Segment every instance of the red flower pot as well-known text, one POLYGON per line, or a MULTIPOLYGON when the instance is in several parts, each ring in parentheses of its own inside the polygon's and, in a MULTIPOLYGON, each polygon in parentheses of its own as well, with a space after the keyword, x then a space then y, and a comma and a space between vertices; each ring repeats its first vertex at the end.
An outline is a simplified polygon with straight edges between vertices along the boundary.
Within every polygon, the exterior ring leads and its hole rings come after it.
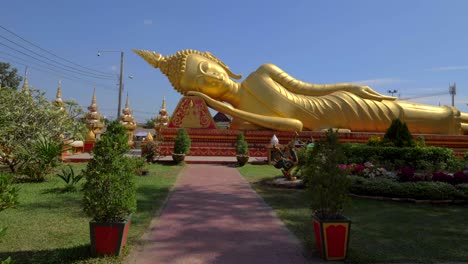
POLYGON ((326 260, 342 260, 346 258, 349 241, 349 235, 350 231, 351 221, 343 217, 343 219, 320 219, 314 215, 314 220, 313 220, 315 236, 317 247, 320 253, 322 258, 326 260))
POLYGON ((92 221, 90 223, 91 250, 93 255, 114 255, 118 256, 126 243, 129 226, 131 221, 130 216, 126 221, 122 222, 110 223, 100 223, 92 221))

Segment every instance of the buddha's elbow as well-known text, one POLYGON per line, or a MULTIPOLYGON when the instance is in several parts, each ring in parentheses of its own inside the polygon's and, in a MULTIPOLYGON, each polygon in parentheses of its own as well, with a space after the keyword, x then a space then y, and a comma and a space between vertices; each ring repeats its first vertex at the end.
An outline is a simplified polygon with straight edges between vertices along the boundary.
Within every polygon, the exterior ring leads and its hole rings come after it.
POLYGON ((265 63, 267 64, 262 64, 257 70, 256 72, 259 73, 265 73, 269 74, 282 72, 282 70, 278 67, 276 65, 269 63, 265 63))

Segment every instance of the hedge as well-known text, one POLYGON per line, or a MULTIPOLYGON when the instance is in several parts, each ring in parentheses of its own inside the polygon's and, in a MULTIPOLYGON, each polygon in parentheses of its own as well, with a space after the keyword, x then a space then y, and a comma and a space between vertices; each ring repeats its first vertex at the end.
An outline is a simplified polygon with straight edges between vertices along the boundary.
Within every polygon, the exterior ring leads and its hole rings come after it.
POLYGON ((468 200, 468 184, 463 184, 455 186, 441 182, 398 182, 388 179, 380 178, 372 179, 368 179, 358 176, 349 175, 352 183, 351 185, 350 192, 357 195, 378 196, 397 198, 411 198, 421 200, 468 200))

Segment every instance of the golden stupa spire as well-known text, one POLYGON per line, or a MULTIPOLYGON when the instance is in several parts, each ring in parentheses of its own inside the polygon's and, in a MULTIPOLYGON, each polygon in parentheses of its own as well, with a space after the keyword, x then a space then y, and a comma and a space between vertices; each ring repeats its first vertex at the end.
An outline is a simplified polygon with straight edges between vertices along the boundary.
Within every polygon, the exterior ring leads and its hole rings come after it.
POLYGON ((166 109, 166 100, 164 95, 163 98, 161 109, 166 109))
POLYGON ((128 93, 127 91, 126 101, 125 108, 129 108, 129 100, 128 93))
POLYGON ((88 106, 88 112, 85 116, 85 121, 86 125, 89 129, 93 131, 94 134, 101 134, 101 131, 103 127, 103 123, 101 121, 101 116, 98 112, 99 107, 97 106, 96 101, 96 92, 95 87, 93 91, 92 101, 90 106, 88 106))
POLYGON ((62 95, 61 84, 61 80, 58 81, 58 86, 56 95, 56 99, 60 99, 59 98, 61 99, 62 95))
POLYGON ((93 93, 91 105, 96 105, 96 92, 95 94, 96 89, 94 87, 93 92, 93 93))
POLYGON ((62 97, 61 82, 61 80, 58 81, 58 86, 57 90, 56 97, 52 102, 53 104, 61 110, 64 110, 63 105, 64 107, 64 102, 61 97, 62 97))
POLYGON ((29 90, 28 81, 28 68, 26 65, 25 72, 25 76, 22 89, 23 92, 27 92, 29 90))

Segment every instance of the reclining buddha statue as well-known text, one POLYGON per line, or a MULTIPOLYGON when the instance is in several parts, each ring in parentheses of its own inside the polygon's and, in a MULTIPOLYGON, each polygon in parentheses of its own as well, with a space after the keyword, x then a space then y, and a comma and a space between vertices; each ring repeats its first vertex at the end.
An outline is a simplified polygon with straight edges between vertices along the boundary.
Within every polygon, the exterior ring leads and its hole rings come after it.
POLYGON ((226 64, 210 53, 193 50, 183 50, 169 56, 163 56, 159 53, 143 50, 133 50, 155 68, 159 68, 168 78, 175 89, 185 95, 198 96, 204 99, 209 106, 234 118, 231 124, 231 129, 269 129, 282 131, 323 130, 330 128, 359 132, 385 132, 393 120, 398 118, 407 124, 411 132, 426 134, 468 134, 468 114, 462 113, 454 107, 444 106, 437 106, 401 101, 396 98, 380 94, 369 87, 350 83, 326 84, 314 84, 303 82, 294 78, 273 64, 265 64, 249 75, 241 82, 235 82, 242 77, 233 73, 226 64))

